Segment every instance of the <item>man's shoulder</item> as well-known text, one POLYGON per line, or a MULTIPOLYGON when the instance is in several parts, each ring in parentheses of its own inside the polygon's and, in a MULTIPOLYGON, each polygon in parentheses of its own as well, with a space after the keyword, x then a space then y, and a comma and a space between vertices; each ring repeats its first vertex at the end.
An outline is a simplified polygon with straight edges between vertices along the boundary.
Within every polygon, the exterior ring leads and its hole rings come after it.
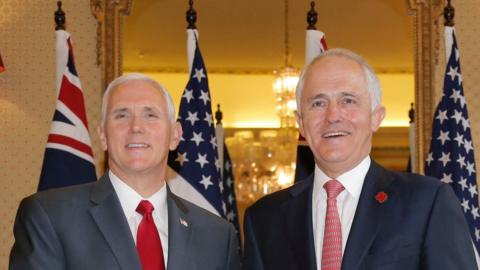
POLYGON ((393 178, 399 185, 404 186, 409 188, 422 189, 436 189, 441 187, 444 183, 439 180, 439 179, 429 176, 422 175, 414 173, 402 172, 396 171, 386 170, 393 178))
POLYGON ((376 175, 379 176, 385 180, 390 181, 393 189, 401 194, 409 194, 409 196, 425 196, 427 197, 434 196, 440 189, 449 187, 446 183, 444 183, 438 179, 430 176, 426 176, 414 173, 400 172, 386 169, 378 165, 377 170, 381 173, 376 175))
POLYGON ((21 205, 27 208, 33 204, 38 204, 44 209, 50 209, 63 208, 71 206, 71 204, 80 204, 83 202, 89 201, 91 190, 95 182, 90 183, 77 185, 65 187, 46 190, 35 193, 27 197, 22 200, 21 205))

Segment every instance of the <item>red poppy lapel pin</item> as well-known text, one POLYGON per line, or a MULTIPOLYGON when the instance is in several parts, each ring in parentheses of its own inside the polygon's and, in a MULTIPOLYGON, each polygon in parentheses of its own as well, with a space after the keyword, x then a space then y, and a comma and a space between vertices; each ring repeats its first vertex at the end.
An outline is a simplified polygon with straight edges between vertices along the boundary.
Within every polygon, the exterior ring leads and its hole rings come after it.
POLYGON ((386 192, 382 191, 381 191, 376 194, 375 199, 381 204, 382 204, 386 201, 388 200, 388 194, 386 192))

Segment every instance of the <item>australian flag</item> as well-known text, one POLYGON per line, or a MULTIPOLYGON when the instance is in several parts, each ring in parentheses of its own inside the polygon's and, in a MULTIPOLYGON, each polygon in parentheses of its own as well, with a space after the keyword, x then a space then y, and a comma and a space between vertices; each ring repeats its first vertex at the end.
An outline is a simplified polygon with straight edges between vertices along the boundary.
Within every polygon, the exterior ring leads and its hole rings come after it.
POLYGON ((434 115, 430 150, 425 165, 425 174, 433 176, 450 185, 455 192, 460 202, 470 229, 472 240, 478 252, 480 245, 480 217, 478 201, 478 191, 476 183, 476 172, 472 138, 471 133, 466 101, 464 95, 459 57, 459 52, 453 27, 445 27, 445 36, 447 55, 447 64, 444 81, 443 95, 434 115))
POLYGON ((58 96, 57 100, 51 128, 46 147, 38 189, 42 190, 90 182, 96 180, 96 175, 92 149, 91 147, 82 89, 74 63, 72 44, 70 34, 63 30, 56 30, 57 70, 57 92, 58 96))
MULTIPOLYGON (((227 206, 223 196, 222 190, 224 187, 221 175, 221 163, 218 156, 216 139, 211 107, 211 102, 206 69, 197 43, 195 49, 189 81, 184 91, 180 104, 178 121, 181 123, 183 130, 183 136, 176 150, 170 152, 168 163, 171 168, 191 185, 195 191, 201 194, 216 211, 219 216, 226 217, 227 211, 227 206)), ((182 197, 185 194, 176 194, 182 197)))

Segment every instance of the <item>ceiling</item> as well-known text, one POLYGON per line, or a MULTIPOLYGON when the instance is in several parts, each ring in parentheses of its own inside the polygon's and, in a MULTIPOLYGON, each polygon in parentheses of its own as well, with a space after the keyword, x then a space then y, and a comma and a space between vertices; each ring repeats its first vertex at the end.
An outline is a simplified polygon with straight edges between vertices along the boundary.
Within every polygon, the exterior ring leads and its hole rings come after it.
MULTIPOLYGON (((193 4, 197 14, 197 27, 200 37, 200 47, 210 73, 268 73, 284 65, 284 21, 285 2, 281 0, 206 0, 198 1, 193 4)), ((413 72, 414 53, 414 17, 408 15, 406 0, 336 0, 332 1, 316 0, 316 9, 318 16, 317 28, 325 33, 328 46, 349 48, 363 55, 379 73, 413 72)), ((125 20, 124 64, 124 70, 129 71, 158 72, 183 72, 187 70, 185 13, 188 8, 188 0, 133 0, 132 12, 125 20)), ((300 69, 304 64, 305 44, 306 14, 310 7, 310 0, 289 0, 289 43, 292 65, 300 69)))

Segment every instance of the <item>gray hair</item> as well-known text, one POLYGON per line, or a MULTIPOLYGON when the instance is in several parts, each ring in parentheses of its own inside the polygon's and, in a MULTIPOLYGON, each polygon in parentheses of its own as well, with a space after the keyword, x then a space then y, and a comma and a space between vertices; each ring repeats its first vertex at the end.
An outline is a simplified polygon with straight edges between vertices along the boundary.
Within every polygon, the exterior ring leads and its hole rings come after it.
POLYGON ((171 97, 166 88, 159 83, 155 80, 143 74, 139 73, 132 73, 120 76, 111 82, 104 93, 102 100, 101 112, 101 116, 100 120, 102 125, 105 123, 108 104, 109 98, 113 90, 122 85, 130 81, 134 81, 138 80, 147 82, 162 93, 164 97, 166 102, 169 119, 173 124, 175 121, 175 109, 173 101, 171 97))
POLYGON ((299 115, 300 113, 301 94, 303 90, 305 75, 315 63, 326 57, 342 57, 347 59, 352 60, 359 64, 362 68, 364 72, 367 84, 367 87, 371 97, 372 101, 372 111, 381 104, 381 86, 379 80, 372 67, 359 55, 347 49, 337 48, 333 49, 329 49, 323 54, 315 58, 308 64, 304 67, 301 73, 296 89, 296 95, 297 111, 299 115))

